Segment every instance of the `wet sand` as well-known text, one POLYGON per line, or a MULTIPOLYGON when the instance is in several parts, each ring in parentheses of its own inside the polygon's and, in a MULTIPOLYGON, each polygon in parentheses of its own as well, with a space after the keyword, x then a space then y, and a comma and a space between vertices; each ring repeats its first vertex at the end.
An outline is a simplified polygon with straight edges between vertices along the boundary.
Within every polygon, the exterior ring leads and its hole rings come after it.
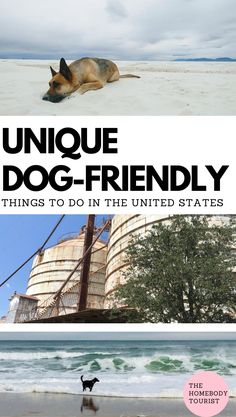
MULTIPOLYGON (((42 394, 38 393, 24 394, 0 393, 0 417, 77 417, 81 416, 114 417, 133 417, 137 416, 164 417, 191 417, 192 415, 185 406, 182 399, 159 399, 147 398, 143 399, 133 398, 117 398, 75 395, 57 394, 42 394)), ((236 403, 236 399, 230 399, 228 406, 219 416, 224 417, 235 417, 236 403)))

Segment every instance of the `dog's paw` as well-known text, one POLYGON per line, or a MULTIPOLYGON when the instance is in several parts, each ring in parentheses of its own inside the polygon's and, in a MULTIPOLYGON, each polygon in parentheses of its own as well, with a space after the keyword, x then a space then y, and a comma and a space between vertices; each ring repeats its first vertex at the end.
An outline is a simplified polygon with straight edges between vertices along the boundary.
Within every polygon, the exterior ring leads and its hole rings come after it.
POLYGON ((78 89, 78 93, 81 95, 85 94, 86 90, 85 91, 82 87, 78 89))

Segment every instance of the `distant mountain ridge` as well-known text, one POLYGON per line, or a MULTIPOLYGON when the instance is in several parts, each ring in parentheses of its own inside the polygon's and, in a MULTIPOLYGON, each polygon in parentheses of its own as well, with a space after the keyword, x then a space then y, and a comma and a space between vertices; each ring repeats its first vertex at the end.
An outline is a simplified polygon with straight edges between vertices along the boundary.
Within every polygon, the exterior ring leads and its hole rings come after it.
POLYGON ((183 59, 185 58, 176 59, 173 61, 182 62, 236 62, 236 58, 223 57, 221 58, 195 58, 183 59))

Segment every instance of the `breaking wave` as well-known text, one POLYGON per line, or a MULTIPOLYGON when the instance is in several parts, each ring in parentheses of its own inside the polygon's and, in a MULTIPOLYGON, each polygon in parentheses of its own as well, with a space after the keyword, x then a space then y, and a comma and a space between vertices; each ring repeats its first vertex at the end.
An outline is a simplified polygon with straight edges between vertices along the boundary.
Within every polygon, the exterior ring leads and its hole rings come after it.
POLYGON ((30 361, 46 359, 62 359, 75 358, 80 356, 84 354, 80 353, 76 353, 63 351, 49 352, 44 351, 40 352, 1 352, 0 350, 0 361, 2 360, 7 361, 5 360, 16 361, 30 361))
POLYGON ((92 395, 96 395, 120 397, 166 397, 177 398, 182 396, 182 388, 191 374, 201 370, 214 371, 224 376, 230 387, 230 396, 236 396, 236 357, 235 342, 145 342, 105 342, 69 342, 65 343, 59 342, 47 342, 41 343, 33 342, 17 343, 7 342, 0 344, 0 392, 49 393, 82 394, 80 376, 84 375, 85 379, 90 379, 96 376, 100 381, 93 390, 92 395))

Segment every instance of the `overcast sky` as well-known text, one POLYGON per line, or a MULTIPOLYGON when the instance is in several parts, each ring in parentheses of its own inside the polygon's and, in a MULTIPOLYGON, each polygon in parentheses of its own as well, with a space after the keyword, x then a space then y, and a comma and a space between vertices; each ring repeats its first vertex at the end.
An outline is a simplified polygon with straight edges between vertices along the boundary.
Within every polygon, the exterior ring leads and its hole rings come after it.
MULTIPOLYGON (((76 329, 79 325, 75 327, 74 332, 63 332, 63 330, 59 332, 25 332, 11 331, 5 332, 0 329, 0 340, 53 340, 102 340, 139 340, 143 341, 154 340, 158 341, 169 340, 183 341, 206 340, 224 340, 235 341, 236 337, 235 333, 231 332, 214 332, 210 333, 200 332, 144 332, 103 332, 86 332, 76 329)), ((38 323, 36 326, 40 326, 38 323)), ((29 326, 28 324, 23 326, 29 326)), ((53 327, 54 329, 55 323, 53 327)))
POLYGON ((192 57, 236 57, 236 0, 230 0, 63 0, 0 0, 1 11, 0 18, 0 57, 33 57, 57 59, 62 56, 66 58, 78 58, 82 56, 97 56, 114 59, 135 60, 139 59, 145 60, 187 58, 192 57))

